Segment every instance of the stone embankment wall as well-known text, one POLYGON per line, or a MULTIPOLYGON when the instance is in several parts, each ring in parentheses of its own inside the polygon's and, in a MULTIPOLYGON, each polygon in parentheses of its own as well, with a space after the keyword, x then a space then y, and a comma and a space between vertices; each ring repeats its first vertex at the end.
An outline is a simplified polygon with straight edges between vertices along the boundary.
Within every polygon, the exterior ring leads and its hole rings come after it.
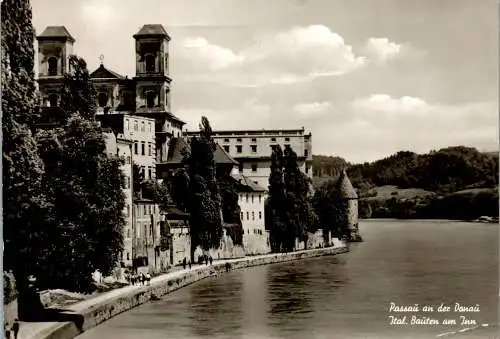
POLYGON ((191 269, 176 272, 155 278, 149 286, 130 286, 109 292, 95 298, 80 302, 68 308, 80 318, 80 327, 72 322, 41 324, 39 329, 30 337, 34 339, 67 339, 74 338, 83 331, 90 329, 119 314, 151 300, 210 276, 216 276, 226 271, 226 265, 229 264, 231 270, 255 266, 330 255, 348 252, 348 248, 343 243, 338 246, 287 253, 273 254, 217 261, 210 266, 198 266, 191 269))

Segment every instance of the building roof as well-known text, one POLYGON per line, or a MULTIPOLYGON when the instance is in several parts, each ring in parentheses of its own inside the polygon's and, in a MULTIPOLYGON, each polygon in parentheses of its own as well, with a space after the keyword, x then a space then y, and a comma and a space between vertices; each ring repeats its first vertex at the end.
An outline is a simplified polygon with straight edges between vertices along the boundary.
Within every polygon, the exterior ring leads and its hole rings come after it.
POLYGON ((68 40, 72 42, 75 42, 75 40, 68 31, 65 26, 47 26, 41 34, 37 36, 37 40, 56 38, 63 38, 68 40))
POLYGON ((252 192, 264 192, 267 190, 261 186, 250 178, 240 174, 233 174, 232 177, 237 181, 240 186, 241 191, 252 192))
POLYGON ((340 194, 340 198, 343 199, 349 200, 350 199, 358 199, 358 196, 353 186, 346 173, 345 169, 344 169, 339 178, 338 183, 338 187, 340 194))
POLYGON ((108 69, 102 64, 101 64, 96 70, 89 75, 93 79, 124 79, 124 76, 121 75, 113 71, 108 69))
MULTIPOLYGON (((167 156, 167 162, 174 164, 179 164, 183 162, 185 152, 190 150, 190 146, 187 138, 181 137, 175 137, 171 139, 167 156)), ((216 144, 216 148, 213 154, 214 156, 214 161, 219 165, 227 164, 232 165, 236 165, 239 163, 229 156, 220 145, 216 144)))
MULTIPOLYGON (((281 134, 285 135, 288 133, 294 134, 304 132, 304 126, 300 129, 273 129, 265 130, 267 129, 253 130, 214 130, 213 132, 214 136, 231 135, 237 136, 246 135, 250 136, 255 135, 268 135, 281 134)), ((200 131, 188 131, 187 134, 190 135, 198 135, 200 131)))
POLYGON ((162 24, 147 24, 142 26, 142 27, 133 37, 137 39, 138 37, 159 36, 165 37, 169 39, 169 36, 162 24))

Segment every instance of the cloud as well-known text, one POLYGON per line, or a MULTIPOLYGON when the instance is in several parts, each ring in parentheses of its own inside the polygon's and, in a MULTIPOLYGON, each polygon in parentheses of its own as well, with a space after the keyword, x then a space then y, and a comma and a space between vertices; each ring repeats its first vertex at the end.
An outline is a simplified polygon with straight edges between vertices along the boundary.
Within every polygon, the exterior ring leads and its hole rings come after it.
POLYGON ((256 37, 253 44, 238 51, 214 44, 202 37, 188 38, 181 43, 179 50, 179 65, 181 75, 192 71, 193 67, 199 70, 205 66, 206 72, 221 71, 232 75, 232 82, 234 86, 254 87, 297 83, 309 81, 319 77, 339 76, 356 70, 366 65, 369 61, 364 57, 355 55, 351 46, 346 44, 343 38, 338 34, 331 31, 328 27, 321 25, 313 25, 305 27, 295 27, 288 30, 265 34, 256 37))
POLYGON ((183 42, 183 47, 185 51, 184 57, 191 59, 195 65, 198 62, 206 62, 210 70, 218 70, 239 64, 244 61, 243 57, 236 54, 230 49, 221 47, 210 43, 205 39, 200 37, 195 38, 186 38, 183 42))
POLYGON ((312 103, 301 103, 294 106, 293 110, 298 116, 306 118, 311 118, 323 116, 327 115, 333 112, 333 107, 332 103, 328 102, 314 102, 312 103))
POLYGON ((397 57, 406 54, 408 47, 405 45, 392 42, 387 38, 370 38, 366 43, 364 51, 371 57, 383 62, 397 57))
POLYGON ((358 109, 387 112, 408 112, 412 113, 428 111, 431 107, 422 99, 408 96, 404 96, 400 98, 392 98, 391 96, 383 94, 375 94, 365 98, 358 98, 353 101, 353 106, 358 109))

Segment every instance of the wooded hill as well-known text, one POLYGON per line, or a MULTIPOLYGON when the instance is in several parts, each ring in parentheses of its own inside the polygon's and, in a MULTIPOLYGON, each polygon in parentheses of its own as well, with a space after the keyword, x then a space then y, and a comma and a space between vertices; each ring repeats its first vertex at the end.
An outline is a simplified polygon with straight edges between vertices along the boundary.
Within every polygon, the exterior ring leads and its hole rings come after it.
POLYGON ((347 168, 347 173, 360 197, 360 215, 368 217, 428 217, 458 219, 471 219, 483 215, 498 216, 498 178, 499 164, 498 153, 491 152, 483 153, 474 148, 461 146, 440 149, 424 154, 402 151, 383 159, 371 163, 351 164, 339 157, 313 156, 314 184, 317 188, 328 180, 335 179, 343 168, 347 168), (479 199, 486 208, 477 208, 479 199))

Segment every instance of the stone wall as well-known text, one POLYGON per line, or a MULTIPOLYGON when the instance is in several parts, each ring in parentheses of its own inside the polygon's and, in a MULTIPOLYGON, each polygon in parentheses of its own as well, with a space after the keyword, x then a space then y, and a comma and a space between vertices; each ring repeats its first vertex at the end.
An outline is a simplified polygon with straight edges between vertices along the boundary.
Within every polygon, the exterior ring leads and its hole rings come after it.
POLYGON ((123 288, 123 292, 112 291, 95 298, 81 302, 69 307, 68 311, 76 313, 83 319, 79 329, 73 322, 49 323, 41 323, 37 329, 30 338, 45 339, 72 339, 82 332, 92 328, 117 315, 149 301, 153 298, 157 298, 183 287, 210 276, 222 274, 229 266, 231 270, 261 265, 270 264, 336 254, 348 252, 348 248, 342 243, 337 243, 338 247, 332 247, 287 253, 273 254, 219 261, 210 266, 199 266, 189 270, 176 272, 153 279, 150 286, 130 286, 123 288))

